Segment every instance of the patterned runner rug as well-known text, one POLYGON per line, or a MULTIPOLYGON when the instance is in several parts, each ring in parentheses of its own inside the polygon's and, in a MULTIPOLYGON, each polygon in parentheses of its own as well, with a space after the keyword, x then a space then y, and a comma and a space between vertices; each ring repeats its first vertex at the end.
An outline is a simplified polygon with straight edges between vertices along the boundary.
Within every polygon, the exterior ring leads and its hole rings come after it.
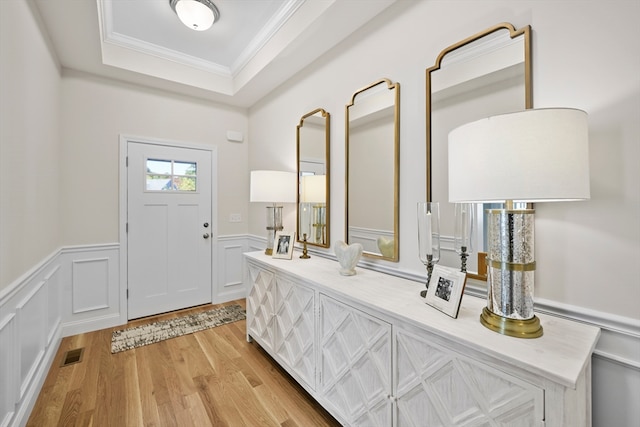
POLYGON ((153 323, 116 331, 112 332, 112 342, 111 353, 115 353, 159 342, 165 340, 245 319, 246 315, 245 310, 239 305, 231 305, 192 314, 177 318, 160 321, 153 323))

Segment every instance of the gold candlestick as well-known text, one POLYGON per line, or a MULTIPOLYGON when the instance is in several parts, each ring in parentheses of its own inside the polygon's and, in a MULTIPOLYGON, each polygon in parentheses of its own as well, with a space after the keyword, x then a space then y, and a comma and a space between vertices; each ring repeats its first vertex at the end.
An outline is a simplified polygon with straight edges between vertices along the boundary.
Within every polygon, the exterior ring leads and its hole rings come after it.
POLYGON ((307 248, 307 235, 305 232, 303 235, 303 252, 301 256, 298 258, 305 259, 309 259, 310 257, 310 255, 308 255, 307 248))

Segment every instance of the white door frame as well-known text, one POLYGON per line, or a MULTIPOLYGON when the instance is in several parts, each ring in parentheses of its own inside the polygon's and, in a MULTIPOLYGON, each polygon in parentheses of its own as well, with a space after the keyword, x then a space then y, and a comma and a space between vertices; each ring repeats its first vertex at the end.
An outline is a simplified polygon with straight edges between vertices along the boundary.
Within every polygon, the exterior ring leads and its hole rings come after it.
POLYGON ((128 237, 126 229, 127 219, 127 191, 128 187, 127 178, 127 169, 128 143, 131 142, 203 150, 211 152, 212 166, 211 177, 212 181, 211 190, 211 222, 212 226, 211 231, 211 264, 212 268, 211 281, 211 292, 212 302, 218 286, 217 279, 217 245, 218 235, 217 194, 217 147, 208 145, 187 142, 166 140, 162 139, 122 134, 119 137, 119 229, 120 254, 119 258, 120 268, 120 284, 119 303, 120 323, 125 324, 128 320, 128 305, 127 301, 128 279, 128 237))

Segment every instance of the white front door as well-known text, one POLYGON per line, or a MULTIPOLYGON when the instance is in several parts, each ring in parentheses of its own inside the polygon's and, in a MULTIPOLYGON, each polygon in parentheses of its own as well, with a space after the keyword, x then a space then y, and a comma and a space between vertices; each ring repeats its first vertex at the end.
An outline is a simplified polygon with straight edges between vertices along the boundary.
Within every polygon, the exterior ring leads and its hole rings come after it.
POLYGON ((214 233, 212 219, 212 152, 206 150, 133 142, 128 142, 127 190, 128 318, 132 319, 211 302, 212 298, 212 242, 214 233))

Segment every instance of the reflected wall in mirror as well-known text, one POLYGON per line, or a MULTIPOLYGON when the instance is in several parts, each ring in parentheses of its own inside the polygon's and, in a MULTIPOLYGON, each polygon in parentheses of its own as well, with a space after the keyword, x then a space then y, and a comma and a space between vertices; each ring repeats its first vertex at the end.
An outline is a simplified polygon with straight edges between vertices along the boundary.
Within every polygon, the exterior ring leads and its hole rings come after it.
MULTIPOLYGON (((461 261, 454 248, 454 204, 448 203, 448 132, 463 124, 498 114, 517 111, 532 107, 531 56, 530 25, 517 31, 511 24, 501 23, 444 49, 439 55, 434 66, 426 69, 427 201, 440 201, 441 229, 441 264, 452 267, 460 267, 461 261)), ((485 252, 484 211, 486 206, 478 205, 474 241, 476 251, 485 252)), ((476 273, 484 267, 478 264, 478 253, 471 253, 466 266, 470 277, 484 279, 476 273)))
POLYGON ((345 137, 346 147, 346 238, 348 244, 359 243, 363 245, 363 255, 397 262, 399 258, 398 227, 399 167, 399 107, 400 85, 387 79, 382 79, 354 93, 350 102, 346 107, 345 119, 346 133, 345 137))
POLYGON ((330 114, 323 109, 319 108, 304 115, 297 126, 298 196, 297 238, 300 243, 306 235, 307 244, 322 247, 328 248, 330 243, 329 238, 329 200, 330 180, 329 176, 330 114))

